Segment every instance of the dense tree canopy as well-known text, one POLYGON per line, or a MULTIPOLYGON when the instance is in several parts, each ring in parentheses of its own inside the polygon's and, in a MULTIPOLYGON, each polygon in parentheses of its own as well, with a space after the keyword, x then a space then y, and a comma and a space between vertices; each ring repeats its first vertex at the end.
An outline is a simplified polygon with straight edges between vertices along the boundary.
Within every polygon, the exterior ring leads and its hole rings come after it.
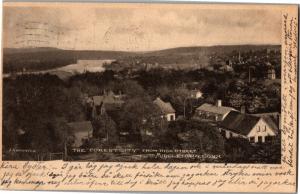
POLYGON ((272 80, 264 80, 260 79, 250 82, 241 75, 247 71, 246 67, 236 67, 241 73, 210 71, 205 69, 189 70, 172 70, 156 69, 120 72, 107 71, 94 73, 88 72, 81 74, 77 74, 63 81, 56 76, 47 74, 35 75, 21 75, 14 78, 4 78, 3 95, 3 137, 4 149, 17 147, 37 149, 41 152, 61 152, 68 136, 72 133, 67 126, 67 122, 83 121, 91 118, 87 116, 87 108, 84 103, 87 97, 102 95, 109 90, 121 96, 125 102, 117 111, 106 114, 92 120, 94 128, 94 137, 93 142, 87 142, 86 146, 97 145, 97 139, 106 139, 106 143, 115 146, 118 142, 119 134, 124 131, 134 134, 143 141, 148 141, 147 146, 162 146, 168 148, 194 148, 204 153, 221 154, 237 152, 234 150, 227 150, 226 145, 237 145, 248 148, 246 144, 241 140, 226 142, 216 129, 211 125, 192 120, 195 108, 204 103, 215 103, 216 99, 221 99, 224 105, 239 109, 245 105, 247 113, 254 113, 280 111, 280 83, 272 80), (161 118, 161 111, 153 104, 153 100, 158 96, 166 102, 170 102, 176 111, 176 117, 181 119, 185 112, 186 118, 168 123, 161 118), (190 93, 194 88, 203 92, 203 99, 190 99, 190 93), (145 133, 153 138, 145 140, 145 133))

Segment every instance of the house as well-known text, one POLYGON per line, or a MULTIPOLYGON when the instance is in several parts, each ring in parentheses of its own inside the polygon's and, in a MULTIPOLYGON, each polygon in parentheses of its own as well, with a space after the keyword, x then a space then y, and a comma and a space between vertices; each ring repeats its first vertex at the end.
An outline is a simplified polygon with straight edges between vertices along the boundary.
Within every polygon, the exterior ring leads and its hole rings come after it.
POLYGON ((231 111, 226 117, 219 125, 219 129, 222 135, 227 138, 238 137, 247 139, 252 143, 262 143, 267 142, 272 140, 272 138, 276 136, 278 132, 278 128, 275 123, 268 119, 261 117, 245 114, 235 111, 231 111))
POLYGON ((274 69, 272 68, 273 69, 268 69, 267 74, 267 78, 271 80, 277 79, 276 78, 276 74, 274 69))
POLYGON ((107 94, 105 91, 104 95, 94 96, 90 98, 88 98, 87 102, 92 109, 91 112, 91 118, 94 118, 100 115, 102 115, 108 111, 112 111, 120 109, 123 104, 124 104, 123 95, 116 95, 111 91, 110 90, 107 94))
POLYGON ((226 60, 224 65, 224 63, 223 63, 219 70, 220 70, 224 72, 232 72, 233 71, 232 62, 231 60, 226 60))
POLYGON ((227 65, 222 65, 224 66, 220 67, 219 71, 220 70, 224 72, 232 72, 233 70, 232 66, 227 65))
POLYGON ((261 117, 268 121, 270 121, 271 124, 271 122, 277 125, 275 126, 280 129, 281 127, 281 116, 279 112, 270 112, 266 113, 263 113, 251 114, 252 116, 261 117))
POLYGON ((72 146, 77 148, 83 145, 84 141, 89 139, 92 138, 93 134, 93 127, 91 122, 89 121, 81 121, 79 122, 72 122, 67 124, 71 130, 72 133, 74 137, 74 142, 72 146))
POLYGON ((161 113, 161 116, 162 118, 166 118, 167 121, 174 121, 176 116, 175 113, 175 111, 171 104, 169 102, 165 102, 158 97, 159 98, 157 98, 152 102, 160 109, 161 113))
POLYGON ((214 105, 206 103, 202 104, 201 106, 196 109, 194 117, 195 118, 203 120, 214 121, 220 121, 224 120, 224 119, 230 111, 235 111, 235 109, 231 107, 222 106, 222 101, 220 100, 218 100, 216 104, 217 105, 214 105))
POLYGON ((194 99, 198 99, 203 97, 203 93, 199 90, 197 89, 193 89, 195 90, 191 90, 190 93, 190 98, 194 99))

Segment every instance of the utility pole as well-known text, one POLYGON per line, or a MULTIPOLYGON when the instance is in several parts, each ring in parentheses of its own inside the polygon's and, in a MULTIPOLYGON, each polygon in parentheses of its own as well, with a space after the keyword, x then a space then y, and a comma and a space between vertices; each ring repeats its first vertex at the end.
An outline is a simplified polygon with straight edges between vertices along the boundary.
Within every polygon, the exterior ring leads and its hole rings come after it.
POLYGON ((184 118, 186 118, 186 109, 185 107, 186 103, 187 98, 188 99, 187 96, 184 100, 183 104, 184 106, 184 118))
POLYGON ((250 65, 248 68, 249 71, 248 76, 248 80, 249 84, 251 81, 251 77, 250 73, 251 75, 250 69, 250 65))
POLYGON ((66 131, 64 131, 64 156, 63 156, 65 161, 66 159, 67 161, 68 156, 67 145, 67 140, 68 136, 66 131))
MULTIPOLYGON (((109 140, 108 131, 106 123, 106 121, 105 121, 106 135, 107 143, 108 145, 109 140)), ((109 121, 110 123, 110 120, 109 121)))

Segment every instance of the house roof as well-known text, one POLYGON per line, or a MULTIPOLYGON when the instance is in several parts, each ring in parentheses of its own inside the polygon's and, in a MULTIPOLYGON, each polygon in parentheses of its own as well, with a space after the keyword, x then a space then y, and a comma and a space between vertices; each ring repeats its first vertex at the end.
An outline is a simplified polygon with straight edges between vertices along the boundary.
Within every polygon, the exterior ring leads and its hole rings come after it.
POLYGON ((153 102, 154 104, 158 106, 163 114, 174 113, 175 113, 175 111, 171 104, 169 102, 165 102, 159 98, 156 98, 153 102))
POLYGON ((250 115, 261 117, 271 117, 275 119, 278 119, 280 117, 280 113, 278 112, 270 112, 268 113, 260 113, 252 114, 250 115))
POLYGON ((263 118, 266 122, 276 134, 278 133, 279 129, 278 125, 275 123, 279 123, 272 117, 268 116, 267 117, 263 117, 263 118))
POLYGON ((248 135, 249 133, 261 118, 246 114, 243 114, 239 112, 235 111, 231 111, 220 124, 221 127, 243 135, 248 135))
POLYGON ((82 121, 78 122, 74 122, 68 123, 68 125, 72 130, 72 131, 76 133, 77 132, 92 131, 93 129, 92 123, 89 121, 82 121))
POLYGON ((269 125, 273 130, 273 131, 277 133, 279 129, 280 119, 280 113, 276 112, 270 112, 272 113, 267 113, 251 114, 254 116, 263 118, 269 125))
POLYGON ((105 96, 93 96, 92 99, 95 105, 101 105, 103 101, 104 97, 105 96))
POLYGON ((96 106, 103 104, 101 103, 108 104, 122 104, 125 102, 117 96, 112 92, 108 92, 110 93, 104 95, 94 96, 92 98, 93 101, 96 106))
POLYGON ((222 106, 218 106, 220 107, 211 104, 205 103, 203 104, 195 110, 200 111, 202 111, 209 112, 217 114, 222 114, 222 115, 226 114, 231 111, 234 111, 235 109, 231 107, 222 106))
POLYGON ((198 93, 202 94, 203 93, 199 90, 195 89, 193 90, 192 90, 189 92, 193 95, 196 95, 198 93))
POLYGON ((269 74, 273 73, 271 74, 275 73, 275 70, 273 69, 268 69, 267 73, 269 74))

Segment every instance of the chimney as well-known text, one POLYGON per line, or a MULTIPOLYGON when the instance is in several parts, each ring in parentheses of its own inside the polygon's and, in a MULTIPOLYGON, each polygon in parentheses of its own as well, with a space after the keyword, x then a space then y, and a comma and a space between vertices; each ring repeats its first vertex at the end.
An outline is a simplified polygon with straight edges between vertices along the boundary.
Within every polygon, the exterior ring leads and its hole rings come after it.
POLYGON ((241 111, 239 111, 243 114, 245 114, 245 106, 243 104, 241 107, 241 111))
POLYGON ((278 129, 281 129, 281 116, 279 112, 277 116, 278 122, 277 121, 278 124, 278 129))
POLYGON ((222 100, 218 99, 216 105, 217 107, 221 107, 222 105, 222 100))

